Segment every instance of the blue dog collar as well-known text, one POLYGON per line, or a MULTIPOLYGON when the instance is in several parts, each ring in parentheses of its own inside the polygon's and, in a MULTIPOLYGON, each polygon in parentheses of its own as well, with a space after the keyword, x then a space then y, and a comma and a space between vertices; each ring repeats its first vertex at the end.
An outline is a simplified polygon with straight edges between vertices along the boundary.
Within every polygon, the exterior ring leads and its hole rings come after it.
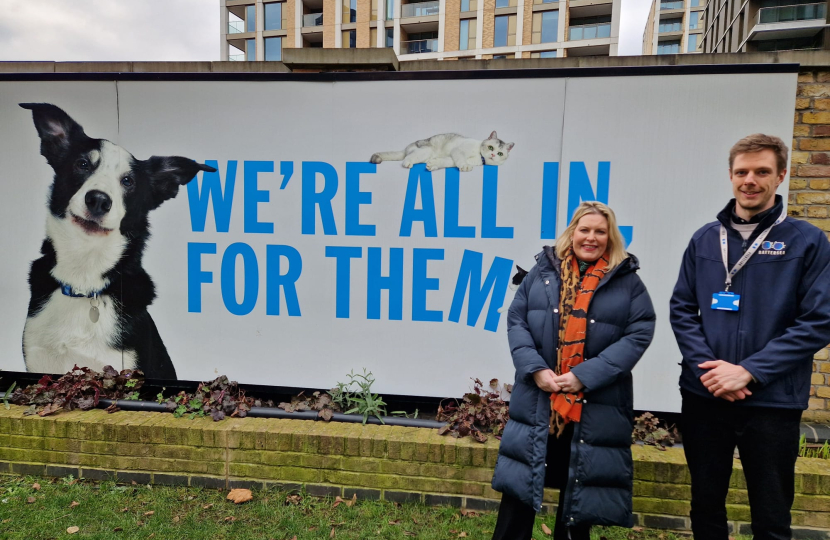
POLYGON ((482 165, 485 165, 486 163, 486 161, 483 155, 482 157, 481 155, 482 165))
POLYGON ((76 298, 94 298, 99 296, 103 290, 96 291, 88 294, 79 293, 73 289, 71 285, 60 283, 60 289, 63 295, 76 298))

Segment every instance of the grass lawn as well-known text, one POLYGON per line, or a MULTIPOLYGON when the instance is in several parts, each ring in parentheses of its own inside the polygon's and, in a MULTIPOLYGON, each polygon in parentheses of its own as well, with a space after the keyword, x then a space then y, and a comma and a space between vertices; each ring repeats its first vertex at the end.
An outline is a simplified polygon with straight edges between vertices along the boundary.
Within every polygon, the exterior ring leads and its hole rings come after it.
MULTIPOLYGON (((28 477, 0 477, 0 537, 4 540, 23 540, 67 538, 188 540, 205 539, 253 539, 296 540, 330 538, 357 539, 392 539, 415 538, 428 540, 464 538, 490 540, 496 519, 495 513, 470 513, 464 515, 456 508, 358 500, 353 506, 330 499, 288 494, 276 490, 254 491, 252 501, 238 505, 226 500, 226 492, 208 489, 135 485, 118 485, 114 483, 28 477), (79 529, 71 534, 66 530, 74 527, 79 529)), ((595 540, 675 540, 675 535, 658 531, 595 527, 592 535, 595 540)), ((553 516, 537 517, 534 540, 549 538, 542 526, 553 528, 553 516)))

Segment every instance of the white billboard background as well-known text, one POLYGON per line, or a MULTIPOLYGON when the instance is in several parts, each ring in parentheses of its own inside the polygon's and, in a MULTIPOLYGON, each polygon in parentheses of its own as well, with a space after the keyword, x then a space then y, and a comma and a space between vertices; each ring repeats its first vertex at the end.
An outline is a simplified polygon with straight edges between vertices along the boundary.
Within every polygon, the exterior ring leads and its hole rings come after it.
MULTIPOLYGON (((181 380, 208 380, 222 373, 243 383, 330 388, 351 370, 372 370, 380 393, 447 397, 467 392, 471 378, 513 380, 503 313, 496 332, 484 330, 491 294, 474 327, 467 326, 467 300, 458 323, 447 321, 465 249, 483 254, 482 281, 497 256, 529 269, 542 245, 554 242, 540 238, 544 162, 559 162, 557 225, 560 232, 566 224, 571 162, 583 162, 596 194, 599 162, 609 162, 608 200, 621 225, 634 227, 630 251, 637 255, 658 315, 656 338, 635 371, 635 408, 665 411, 679 410, 679 354, 668 321, 668 302, 683 252, 694 230, 711 220, 731 196, 726 159, 729 147, 746 133, 767 132, 791 141, 796 73, 519 79, 314 82, 195 81, 191 82, 0 82, 0 159, 5 175, 0 208, 2 235, 0 331, 0 369, 24 372, 21 341, 28 300, 27 272, 43 241, 47 192, 53 173, 39 153, 39 142, 29 112, 16 106, 22 101, 51 102, 63 108, 93 137, 110 139, 143 160, 152 155, 182 155, 201 162, 216 160, 224 186, 228 160, 238 161, 229 233, 216 232, 211 204, 204 232, 192 231, 187 188, 150 215, 153 235, 145 251, 144 266, 156 284, 158 298, 149 309, 181 380), (410 238, 399 236, 409 171, 396 162, 380 163, 375 174, 361 174, 360 191, 371 192, 371 203, 360 206, 360 223, 375 225, 376 236, 345 235, 346 162, 366 162, 373 152, 403 149, 409 142, 450 131, 482 139, 495 129, 503 141, 516 143, 507 162, 498 168, 498 227, 513 227, 513 238, 481 238, 483 167, 460 173, 459 226, 475 226, 475 238, 444 238, 444 170, 432 172, 438 237, 425 237, 423 225, 415 221, 410 238), (232 315, 223 304, 220 282, 222 256, 228 245, 243 242, 256 252, 260 288, 254 309, 247 315, 232 315), (301 234, 302 162, 327 162, 337 171, 338 189, 331 203, 338 234, 325 236, 318 210, 315 235, 301 234), (289 245, 301 252, 303 269, 296 288, 302 316, 289 316, 282 298, 279 316, 266 315, 266 245, 289 245), (403 320, 388 320, 388 292, 381 293, 380 320, 367 320, 367 259, 369 247, 381 247, 383 275, 388 273, 390 248, 403 248, 403 320), (426 309, 441 311, 443 322, 412 321, 413 249, 444 249, 444 259, 428 262, 427 276, 438 279, 439 289, 426 292, 426 309), (259 173, 256 184, 270 199, 257 205, 259 222, 274 223, 274 234, 244 233, 244 161, 274 162, 274 173, 259 173), (188 242, 216 243, 216 255, 202 255, 202 270, 213 272, 213 283, 201 285, 201 313, 188 313, 188 242), (350 318, 336 318, 336 260, 325 256, 327 246, 362 247, 362 258, 350 261, 350 318), (280 162, 293 162, 293 176, 281 190, 280 162)), ((236 260, 237 300, 244 295, 242 258, 236 260)), ((509 305, 513 295, 508 289, 503 305, 509 305)))

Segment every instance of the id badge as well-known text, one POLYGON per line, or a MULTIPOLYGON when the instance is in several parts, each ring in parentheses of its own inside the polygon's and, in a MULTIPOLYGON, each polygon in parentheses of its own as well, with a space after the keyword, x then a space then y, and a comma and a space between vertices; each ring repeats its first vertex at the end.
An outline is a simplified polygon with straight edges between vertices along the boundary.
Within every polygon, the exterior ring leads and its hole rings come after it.
POLYGON ((713 293, 711 309, 737 312, 739 309, 740 295, 728 292, 713 293))

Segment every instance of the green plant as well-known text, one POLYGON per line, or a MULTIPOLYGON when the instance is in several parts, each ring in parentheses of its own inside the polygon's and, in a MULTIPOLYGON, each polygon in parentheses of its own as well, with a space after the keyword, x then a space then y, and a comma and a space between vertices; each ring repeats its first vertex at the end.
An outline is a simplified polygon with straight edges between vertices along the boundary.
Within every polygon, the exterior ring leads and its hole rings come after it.
POLYGON ((372 374, 364 368, 363 373, 356 373, 352 371, 346 376, 350 378, 348 383, 338 382, 336 387, 331 390, 332 401, 348 414, 356 413, 363 416, 363 425, 367 422, 370 415, 377 417, 384 424, 382 417, 387 415, 386 404, 379 395, 373 393, 371 388, 375 380, 372 374))
POLYGON ((6 409, 8 410, 10 409, 9 400, 16 385, 16 381, 12 383, 12 384, 6 392, 5 392, 3 400, 6 409))
POLYGON ((653 445, 664 451, 666 446, 672 446, 679 437, 677 428, 673 425, 669 426, 666 422, 660 420, 649 412, 646 412, 634 419, 634 428, 632 434, 632 442, 640 441, 647 445, 653 445))
POLYGON ((162 389, 157 395, 156 399, 157 403, 161 404, 162 403, 166 400, 165 399, 163 396, 163 391, 166 390, 166 387, 163 387, 162 389))
POLYGON ((800 457, 824 459, 830 459, 830 441, 826 441, 823 445, 808 444, 806 441, 806 436, 802 434, 799 441, 799 451, 798 456, 800 457))
MULTIPOLYGON (((485 389, 482 381, 476 377, 474 381, 473 392, 465 394, 461 402, 450 403, 445 406, 442 402, 438 409, 437 419, 448 423, 437 431, 441 436, 448 433, 457 438, 470 435, 477 441, 483 443, 488 439, 488 433, 500 438, 509 417, 509 405, 502 399, 498 379, 492 379, 489 384, 489 390, 485 389)), ((504 385, 505 391, 510 392, 513 388, 508 385, 504 385)))

